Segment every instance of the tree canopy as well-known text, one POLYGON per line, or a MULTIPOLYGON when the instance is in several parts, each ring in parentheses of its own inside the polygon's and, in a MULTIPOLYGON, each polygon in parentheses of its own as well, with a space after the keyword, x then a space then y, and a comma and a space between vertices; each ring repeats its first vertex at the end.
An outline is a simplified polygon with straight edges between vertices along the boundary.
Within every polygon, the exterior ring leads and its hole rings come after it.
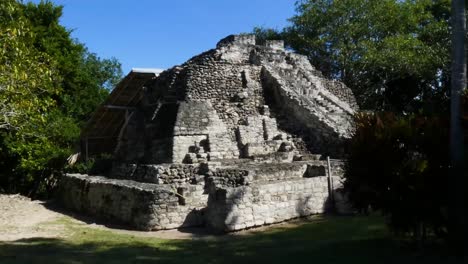
POLYGON ((296 14, 290 20, 290 25, 282 30, 259 28, 253 29, 259 39, 283 38, 290 49, 308 56, 312 64, 328 77, 341 80, 352 89, 362 109, 371 111, 355 115, 356 129, 350 140, 345 177, 345 190, 356 209, 364 210, 377 210, 385 214, 394 230, 423 239, 429 234, 444 237, 448 234, 454 238, 453 248, 466 248, 466 223, 467 201, 462 189, 466 186, 467 173, 462 169, 466 161, 463 128, 467 127, 467 117, 462 111, 467 109, 465 44, 466 40, 465 1, 431 0, 303 0, 296 2, 296 14), (449 134, 452 150, 449 156, 449 134), (449 99, 453 108, 449 113, 449 99), (465 88, 464 98, 459 97, 465 88), (449 126, 450 116, 453 125, 449 126), (452 43, 451 33, 455 36, 452 43), (450 57, 452 49, 455 55, 450 57))
POLYGON ((62 14, 62 7, 47 1, 37 4, 29 3, 25 4, 15 0, 0 1, 0 166, 0 188, 10 191, 38 190, 52 174, 63 167, 66 158, 73 150, 79 135, 80 127, 98 105, 105 99, 110 89, 122 77, 121 64, 115 59, 101 59, 96 54, 89 52, 84 45, 71 37, 71 31, 60 25, 59 20, 62 14))
POLYGON ((446 0, 344 0, 340 1, 324 0, 304 0, 296 3, 297 14, 290 19, 291 25, 279 32, 269 29, 256 28, 257 35, 264 38, 272 38, 280 36, 290 48, 309 57, 313 65, 329 77, 339 79, 352 88, 362 109, 389 110, 400 112, 408 112, 417 111, 423 108, 430 109, 441 106, 440 102, 445 99, 449 78, 450 40, 448 20, 450 15, 450 1, 446 0))

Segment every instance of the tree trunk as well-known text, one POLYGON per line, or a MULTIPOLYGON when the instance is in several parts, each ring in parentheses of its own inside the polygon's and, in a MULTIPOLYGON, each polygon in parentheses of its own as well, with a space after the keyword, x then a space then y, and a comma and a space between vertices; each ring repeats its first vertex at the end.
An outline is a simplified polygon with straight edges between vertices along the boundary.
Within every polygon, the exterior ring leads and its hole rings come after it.
POLYGON ((450 142, 450 153, 452 169, 451 178, 449 189, 450 199, 450 207, 449 218, 450 223, 449 230, 452 246, 461 250, 467 245, 467 241, 466 212, 465 204, 466 200, 465 190, 467 186, 464 178, 463 145, 463 138, 461 104, 461 95, 462 91, 466 86, 466 65, 465 42, 466 27, 465 8, 465 0, 452 0, 452 65, 451 88, 451 109, 450 142))

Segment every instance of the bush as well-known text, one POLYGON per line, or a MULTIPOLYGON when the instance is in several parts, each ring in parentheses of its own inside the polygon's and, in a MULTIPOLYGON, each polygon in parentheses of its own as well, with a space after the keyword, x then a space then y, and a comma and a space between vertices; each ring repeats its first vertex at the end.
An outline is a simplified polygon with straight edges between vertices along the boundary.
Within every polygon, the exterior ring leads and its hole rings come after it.
POLYGON ((401 117, 388 113, 361 114, 356 117, 357 128, 351 141, 350 150, 345 177, 345 189, 349 194, 350 200, 359 211, 378 210, 388 217, 389 226, 395 231, 402 234, 410 234, 419 239, 424 238, 427 231, 442 237, 447 233, 447 223, 449 171, 449 145, 448 120, 435 117, 427 117, 414 115, 401 117))
POLYGON ((75 173, 95 175, 104 175, 104 176, 108 174, 112 168, 113 160, 113 156, 107 153, 104 153, 88 158, 88 160, 84 160, 80 161, 75 164, 66 166, 65 171, 69 173, 75 173))

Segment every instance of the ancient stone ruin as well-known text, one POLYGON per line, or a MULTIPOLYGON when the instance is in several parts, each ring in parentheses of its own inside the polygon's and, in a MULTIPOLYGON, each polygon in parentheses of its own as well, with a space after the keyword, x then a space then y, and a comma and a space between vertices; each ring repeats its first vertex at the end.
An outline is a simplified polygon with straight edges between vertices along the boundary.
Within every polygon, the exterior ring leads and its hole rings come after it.
POLYGON ((60 195, 64 205, 77 211, 129 225, 141 230, 155 230, 204 225, 219 231, 233 231, 277 222, 332 210, 342 211, 346 209, 345 202, 340 192, 343 163, 338 159, 343 157, 345 143, 352 130, 352 115, 358 107, 351 91, 342 83, 324 78, 309 62, 307 57, 285 50, 283 41, 267 41, 258 43, 253 35, 231 35, 220 41, 215 48, 194 57, 185 63, 160 73, 149 70, 133 70, 113 91, 106 102, 97 110, 82 133, 82 154, 86 156, 101 153, 110 153, 113 157, 112 169, 103 176, 68 174, 61 181, 60 195), (334 158, 327 163, 327 156, 334 158))

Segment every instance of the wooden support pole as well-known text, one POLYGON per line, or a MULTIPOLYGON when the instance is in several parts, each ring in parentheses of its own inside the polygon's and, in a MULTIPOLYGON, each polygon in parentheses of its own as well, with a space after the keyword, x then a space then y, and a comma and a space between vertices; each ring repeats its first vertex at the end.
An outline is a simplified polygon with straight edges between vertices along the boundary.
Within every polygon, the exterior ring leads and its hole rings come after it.
POLYGON ((103 105, 103 107, 110 109, 126 110, 134 110, 137 108, 135 107, 124 106, 112 105, 103 105))
POLYGON ((330 157, 328 155, 327 157, 327 163, 328 175, 327 173, 328 185, 329 197, 331 205, 332 210, 334 210, 335 205, 334 198, 334 190, 332 174, 331 167, 330 157))
POLYGON ((124 123, 121 128, 119 132, 119 134, 117 138, 117 142, 116 146, 114 150, 114 154, 117 154, 121 146, 121 141, 126 129, 129 122, 131 118, 135 112, 136 111, 132 111, 130 114, 128 110, 126 110, 125 115, 125 119, 124 123))

